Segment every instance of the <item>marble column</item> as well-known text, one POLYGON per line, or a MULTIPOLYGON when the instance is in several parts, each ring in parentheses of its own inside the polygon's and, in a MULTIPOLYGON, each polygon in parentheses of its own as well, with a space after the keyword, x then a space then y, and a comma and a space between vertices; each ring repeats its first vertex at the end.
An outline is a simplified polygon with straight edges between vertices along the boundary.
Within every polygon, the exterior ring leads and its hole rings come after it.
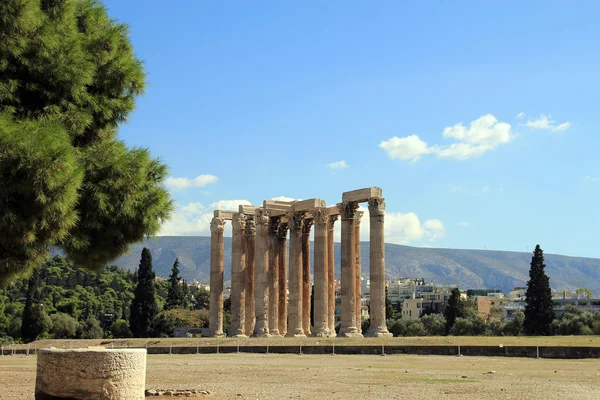
POLYGON ((313 336, 327 336, 329 328, 328 323, 328 300, 329 292, 328 278, 329 274, 328 265, 328 243, 327 238, 328 230, 327 223, 329 211, 325 208, 311 210, 315 227, 314 238, 314 327, 313 336))
POLYGON ((393 336, 387 329, 385 314, 385 289, 386 285, 385 262, 384 231, 385 202, 383 198, 374 197, 369 199, 370 229, 370 313, 371 323, 368 336, 393 336))
POLYGON ((304 213, 292 213, 288 214, 288 220, 290 232, 289 255, 289 291, 288 316, 288 325, 286 337, 305 337, 302 320, 302 299, 303 295, 302 276, 302 230, 304 218, 304 213))
POLYGON ((362 337, 356 326, 356 309, 355 305, 356 295, 355 242, 355 230, 354 226, 355 222, 355 216, 358 205, 356 202, 338 203, 342 220, 341 231, 341 298, 341 322, 340 335, 344 337, 362 337))
POLYGON ((229 335, 231 337, 246 337, 245 324, 245 286, 244 282, 245 266, 245 246, 246 216, 243 214, 234 214, 232 221, 232 272, 231 295, 231 325, 229 335))
POLYGON ((310 233, 313 223, 313 219, 305 219, 302 231, 302 285, 303 293, 302 308, 303 328, 305 335, 309 335, 311 333, 310 326, 310 313, 311 291, 310 267, 311 263, 310 254, 310 233))
POLYGON ((355 265, 356 291, 355 304, 356 312, 355 310, 356 325, 358 332, 362 334, 362 290, 361 267, 361 260, 360 237, 360 225, 361 219, 364 213, 363 211, 356 211, 355 216, 354 230, 355 250, 355 265))
POLYGON ((269 288, 268 282, 269 264, 269 237, 270 219, 266 209, 257 209, 255 214, 256 230, 255 251, 254 255, 255 267, 255 324, 252 336, 257 337, 266 337, 270 336, 268 318, 269 320, 268 310, 269 288))
POLYGON ((209 325, 210 337, 223 336, 223 305, 224 301, 223 288, 224 258, 223 260, 224 250, 223 234, 225 221, 224 218, 214 217, 211 222, 211 246, 210 269, 210 282, 209 325))
POLYGON ((339 216, 333 215, 328 218, 328 223, 327 227, 328 231, 327 235, 328 249, 327 253, 328 261, 328 321, 329 335, 334 337, 336 336, 335 325, 336 325, 335 318, 335 285, 336 287, 335 278, 334 230, 334 225, 339 216))
POLYGON ((247 336, 251 335, 254 329, 255 317, 255 299, 254 295, 255 283, 254 279, 255 271, 254 253, 256 234, 256 226, 254 216, 248 216, 246 223, 246 238, 245 255, 246 267, 244 275, 245 293, 245 331, 247 336))
POLYGON ((268 272, 269 294, 268 303, 269 317, 269 333, 273 336, 280 336, 279 325, 279 314, 278 310, 279 306, 279 266, 280 260, 279 241, 279 226, 281 218, 277 217, 278 218, 271 218, 269 230, 269 251, 269 268, 268 272))
POLYGON ((287 246, 287 239, 288 223, 280 223, 278 233, 279 245, 278 249, 279 253, 279 293, 278 298, 279 302, 278 309, 278 326, 280 335, 285 335, 287 332, 287 264, 286 260, 287 246))

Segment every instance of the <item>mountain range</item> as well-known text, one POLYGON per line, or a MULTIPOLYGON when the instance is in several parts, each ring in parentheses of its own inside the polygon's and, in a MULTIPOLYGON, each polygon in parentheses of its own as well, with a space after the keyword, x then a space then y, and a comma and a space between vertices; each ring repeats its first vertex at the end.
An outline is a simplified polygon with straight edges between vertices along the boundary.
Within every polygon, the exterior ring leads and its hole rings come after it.
MULTIPOLYGON (((428 282, 439 284, 456 284, 465 289, 500 289, 504 292, 509 292, 512 288, 526 285, 532 253, 503 251, 427 248, 421 248, 392 244, 385 244, 386 272, 389 279, 404 277, 423 278, 428 282)), ((142 242, 132 246, 130 252, 112 263, 124 269, 135 270, 138 266, 142 247, 150 248, 153 258, 153 265, 157 276, 165 277, 169 275, 175 259, 179 258, 181 274, 186 281, 196 280, 209 283, 210 247, 210 237, 188 236, 166 236, 149 238, 142 242)), ((600 293, 600 259, 545 254, 546 272, 550 278, 551 287, 556 290, 574 289, 587 286, 594 294, 600 293)), ((224 238, 225 281, 231 280, 231 238, 224 238)), ((369 267, 369 242, 361 242, 362 275, 368 277, 369 267)), ((335 243, 335 264, 336 278, 340 276, 340 243, 335 243)))

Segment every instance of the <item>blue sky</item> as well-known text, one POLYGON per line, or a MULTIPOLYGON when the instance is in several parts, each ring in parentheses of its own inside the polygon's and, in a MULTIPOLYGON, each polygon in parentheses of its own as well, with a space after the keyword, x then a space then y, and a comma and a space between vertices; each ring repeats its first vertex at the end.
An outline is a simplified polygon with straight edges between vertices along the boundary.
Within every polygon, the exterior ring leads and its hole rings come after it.
POLYGON ((257 204, 268 198, 322 198, 330 205, 340 201, 342 192, 368 186, 381 186, 387 203, 386 241, 417 246, 531 251, 537 242, 549 253, 600 257, 597 235, 600 206, 600 162, 597 155, 600 81, 600 2, 498 1, 365 2, 361 1, 296 2, 236 1, 203 2, 193 1, 163 2, 106 0, 110 16, 129 25, 135 52, 144 62, 149 85, 128 122, 121 127, 121 138, 130 145, 147 147, 170 166, 169 187, 179 207, 172 220, 163 227, 162 234, 207 234, 212 207, 231 207, 242 201, 257 204))

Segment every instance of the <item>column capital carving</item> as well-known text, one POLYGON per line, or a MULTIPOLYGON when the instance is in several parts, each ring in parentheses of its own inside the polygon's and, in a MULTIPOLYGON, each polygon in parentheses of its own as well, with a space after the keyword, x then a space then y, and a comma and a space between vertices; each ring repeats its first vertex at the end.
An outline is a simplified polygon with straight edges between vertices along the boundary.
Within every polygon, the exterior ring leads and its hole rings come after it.
POLYGON ((343 220, 354 219, 356 211, 357 211, 358 207, 358 203, 354 202, 347 202, 345 203, 339 203, 336 205, 339 211, 340 211, 341 219, 343 220))
POLYGON ((371 216, 381 216, 385 214, 385 199, 380 197, 374 197, 369 199, 368 203, 368 207, 370 215, 371 216))
POLYGON ((303 235, 309 235, 310 233, 311 228, 314 222, 312 218, 310 219, 304 218, 303 222, 302 231, 303 235))
POLYGON ((225 221, 223 218, 219 217, 214 217, 211 221, 210 227, 211 231, 211 234, 222 234, 224 230, 225 221))
POLYGON ((256 225, 260 226, 264 226, 269 224, 270 220, 269 215, 269 211, 263 208, 260 208, 255 210, 255 221, 256 225))
POLYGON ((293 213, 287 213, 287 217, 289 222, 289 229, 293 230, 294 231, 301 230, 303 226, 305 217, 305 213, 303 212, 299 212, 293 213))
POLYGON ((256 225, 255 220, 253 216, 249 216, 246 221, 246 235, 249 236, 254 236, 256 233, 256 225))
POLYGON ((275 237, 279 235, 279 227, 281 223, 281 217, 271 217, 270 220, 270 224, 269 231, 271 235, 275 237))
POLYGON ((361 219, 364 214, 364 211, 356 211, 354 216, 355 222, 355 224, 360 225, 361 219))
POLYGON ((246 226, 246 216, 243 214, 235 214, 232 218, 232 228, 237 231, 245 230, 246 226))
POLYGON ((280 221, 279 225, 278 226, 278 236, 280 240, 284 240, 287 238, 288 224, 280 221))
POLYGON ((327 223, 330 212, 327 208, 315 208, 310 211, 312 216, 313 216, 313 220, 315 224, 322 224, 327 223))

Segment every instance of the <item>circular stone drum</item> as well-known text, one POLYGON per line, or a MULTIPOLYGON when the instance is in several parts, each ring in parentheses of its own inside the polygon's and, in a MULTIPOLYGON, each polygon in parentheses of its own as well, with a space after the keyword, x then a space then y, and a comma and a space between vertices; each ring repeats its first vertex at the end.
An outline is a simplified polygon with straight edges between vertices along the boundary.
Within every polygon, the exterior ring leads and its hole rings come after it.
POLYGON ((37 356, 37 372, 35 392, 35 398, 44 400, 63 399, 81 400, 86 399, 112 399, 127 400, 144 399, 146 364, 146 349, 75 349, 71 350, 53 349, 40 349, 37 356))

